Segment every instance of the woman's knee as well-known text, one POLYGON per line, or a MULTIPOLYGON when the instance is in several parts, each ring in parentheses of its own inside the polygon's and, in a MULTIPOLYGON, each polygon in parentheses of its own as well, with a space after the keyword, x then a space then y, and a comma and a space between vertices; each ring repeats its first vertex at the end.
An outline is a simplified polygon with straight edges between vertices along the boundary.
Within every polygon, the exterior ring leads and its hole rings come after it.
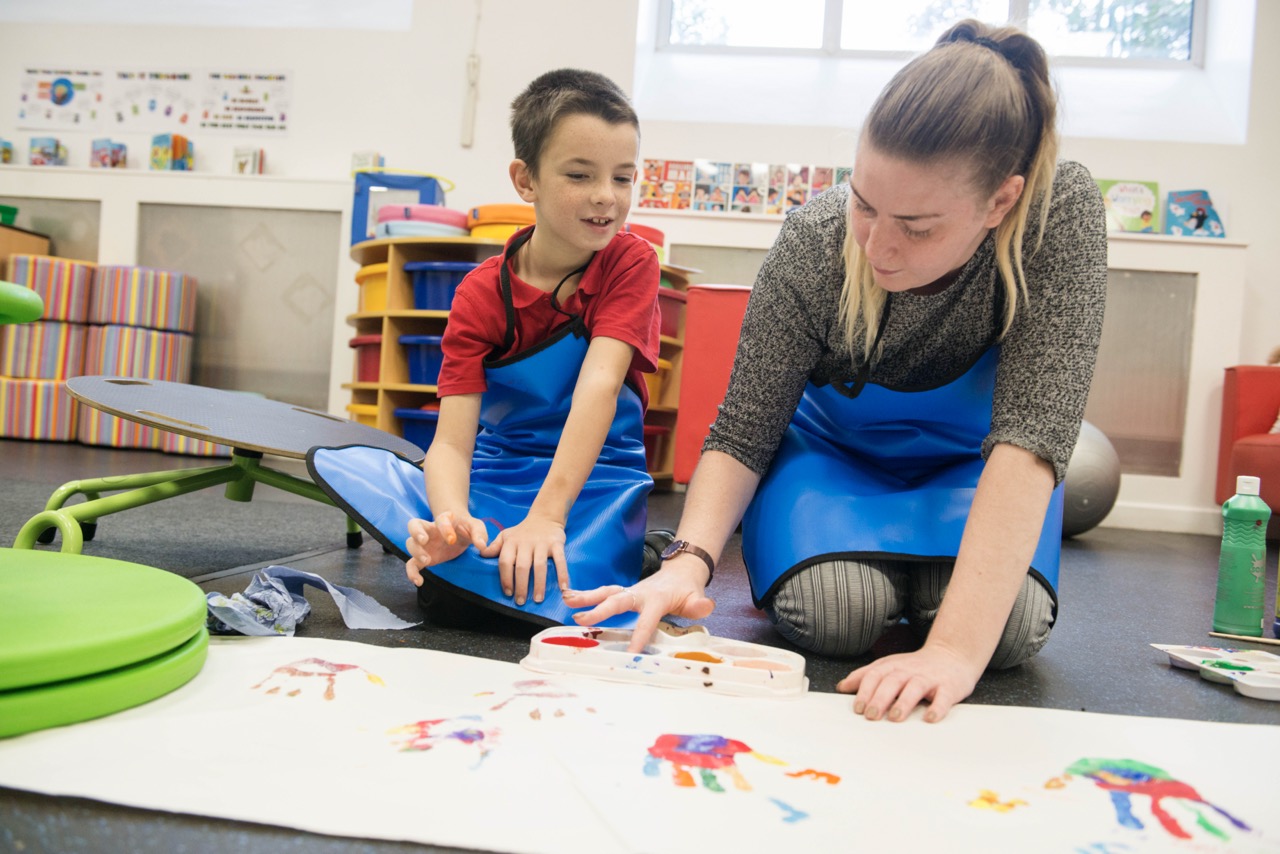
POLYGON ((819 654, 836 657, 856 656, 868 650, 884 630, 898 621, 904 611, 906 577, 902 571, 882 562, 835 560, 812 565, 793 574, 780 585, 765 610, 781 635, 799 647, 819 654))
POLYGON ((1016 600, 999 642, 988 666, 989 669, 1007 669, 1022 664, 1036 655, 1046 644, 1056 619, 1056 607, 1051 591, 1041 582, 1028 574, 1016 600))

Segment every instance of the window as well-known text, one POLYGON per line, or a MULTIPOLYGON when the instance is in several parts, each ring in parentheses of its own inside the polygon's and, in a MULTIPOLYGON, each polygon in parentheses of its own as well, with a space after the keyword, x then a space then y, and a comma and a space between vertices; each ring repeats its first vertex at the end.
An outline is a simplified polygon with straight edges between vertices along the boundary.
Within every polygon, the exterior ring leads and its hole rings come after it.
POLYGON ((1194 0, 893 0, 789 0, 783 11, 771 0, 663 0, 658 46, 669 50, 844 55, 907 54, 927 50, 939 33, 958 20, 971 17, 990 22, 1009 21, 1027 30, 1055 57, 1098 62, 1201 63, 1205 3, 1194 0))

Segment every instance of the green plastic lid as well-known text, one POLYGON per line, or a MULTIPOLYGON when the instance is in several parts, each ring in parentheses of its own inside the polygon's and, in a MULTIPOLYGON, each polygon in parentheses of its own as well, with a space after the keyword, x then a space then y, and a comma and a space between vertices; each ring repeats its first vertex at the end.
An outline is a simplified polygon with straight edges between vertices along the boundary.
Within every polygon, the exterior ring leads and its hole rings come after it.
POLYGON ((174 651, 204 629, 208 607, 202 590, 190 580, 160 569, 121 561, 65 553, 18 549, 0 549, 0 691, 34 687, 127 667, 174 651))

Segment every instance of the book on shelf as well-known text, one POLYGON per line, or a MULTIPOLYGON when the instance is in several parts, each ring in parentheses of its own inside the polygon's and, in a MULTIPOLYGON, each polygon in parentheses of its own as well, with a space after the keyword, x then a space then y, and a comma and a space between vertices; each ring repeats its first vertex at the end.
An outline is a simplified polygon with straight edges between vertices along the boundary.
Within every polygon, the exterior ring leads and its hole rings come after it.
POLYGON ((1165 233, 1170 235, 1225 238, 1225 231, 1218 213, 1214 207, 1208 192, 1201 189, 1170 191, 1167 195, 1165 217, 1165 233))
POLYGON ((1157 234, 1161 232, 1161 217, 1159 188, 1157 182, 1121 180, 1097 180, 1102 195, 1108 232, 1152 233, 1157 234))

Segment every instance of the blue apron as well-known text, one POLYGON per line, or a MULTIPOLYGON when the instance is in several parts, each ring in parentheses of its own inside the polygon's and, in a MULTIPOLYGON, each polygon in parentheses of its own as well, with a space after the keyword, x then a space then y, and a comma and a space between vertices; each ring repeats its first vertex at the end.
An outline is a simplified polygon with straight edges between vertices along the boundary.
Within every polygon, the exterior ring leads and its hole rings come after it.
MULTIPOLYGON (((574 388, 588 348, 587 332, 580 318, 573 316, 546 341, 508 358, 485 360, 486 391, 481 398, 480 426, 472 463, 469 503, 470 513, 487 524, 491 542, 501 530, 523 521, 546 477, 570 411, 574 388)), ((612 584, 628 586, 640 580, 648 495, 654 483, 647 472, 643 440, 643 406, 637 393, 624 383, 618 397, 616 412, 600 454, 567 518, 565 554, 573 586, 581 591, 612 584)), ((307 464, 316 482, 385 547, 407 561, 404 543, 411 518, 431 519, 422 469, 384 450, 361 446, 311 449, 307 464)), ((424 569, 428 584, 437 583, 466 599, 541 625, 567 624, 574 611, 561 598, 553 564, 549 563, 545 601, 519 606, 501 590, 497 558, 483 558, 473 546, 451 561, 424 569)), ((507 348, 513 338, 515 324, 506 262, 528 237, 527 233, 512 240, 499 273, 508 314, 507 348)), ((628 612, 604 623, 613 626, 633 625, 636 615, 628 612)))
MULTIPOLYGON (((774 458, 743 518, 743 553, 756 606, 761 608, 786 578, 808 566, 833 559, 955 560, 983 464, 981 444, 989 432, 999 347, 991 347, 959 378, 929 390, 901 392, 865 382, 865 373, 852 391, 809 383, 774 458)), ((1062 524, 1062 485, 1053 492, 1030 569, 1056 595, 1062 524)))

